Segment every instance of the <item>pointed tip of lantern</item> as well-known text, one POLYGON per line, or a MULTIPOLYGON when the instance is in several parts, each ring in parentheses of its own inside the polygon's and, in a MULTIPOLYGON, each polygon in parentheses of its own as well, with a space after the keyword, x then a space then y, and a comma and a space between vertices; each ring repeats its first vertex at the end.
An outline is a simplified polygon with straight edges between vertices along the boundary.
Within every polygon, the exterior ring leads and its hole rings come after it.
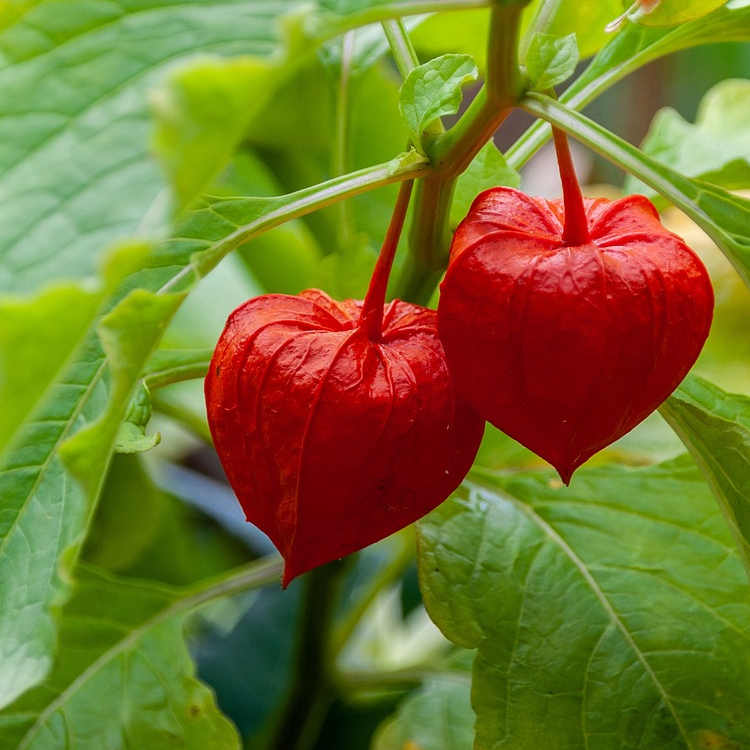
POLYGON ((281 587, 284 591, 288 586, 302 571, 297 571, 290 567, 287 561, 285 561, 281 582, 281 587))
POLYGON ((566 487, 569 487, 572 477, 575 472, 579 466, 577 463, 572 465, 560 466, 554 466, 561 480, 566 487))

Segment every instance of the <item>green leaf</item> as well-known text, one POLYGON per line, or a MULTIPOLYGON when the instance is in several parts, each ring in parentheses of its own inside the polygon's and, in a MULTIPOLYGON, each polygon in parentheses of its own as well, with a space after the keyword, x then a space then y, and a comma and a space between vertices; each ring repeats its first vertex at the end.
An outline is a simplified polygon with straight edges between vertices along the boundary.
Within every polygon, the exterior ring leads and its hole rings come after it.
POLYGON ((154 138, 155 151, 173 187, 176 211, 182 211, 205 190, 229 158, 256 113, 261 111, 274 90, 280 64, 277 60, 250 56, 228 59, 206 56, 170 74, 164 84, 150 95, 156 123, 154 138))
POLYGON ((454 227, 466 216, 472 203, 479 193, 487 189, 500 185, 519 188, 521 183, 521 178, 518 172, 508 165, 503 155, 491 139, 480 151, 468 167, 458 178, 451 207, 451 223, 454 227))
POLYGON ((447 54, 434 59, 414 69, 406 78, 401 88, 400 108, 409 130, 413 142, 419 153, 425 153, 425 148, 430 138, 438 133, 432 125, 442 116, 456 113, 463 98, 462 87, 465 83, 475 81, 478 76, 478 69, 472 58, 467 55, 447 54))
POLYGON ((26 750, 118 750, 124 747, 236 750, 241 746, 236 731, 217 710, 211 692, 195 678, 194 668, 182 638, 184 616, 202 604, 220 596, 267 585, 278 579, 281 565, 276 561, 252 565, 243 571, 182 590, 110 578, 91 570, 79 569, 77 592, 66 607, 60 631, 60 656, 47 682, 23 697, 0 716, 0 742, 3 746, 26 750))
POLYGON ((87 485, 90 493, 94 497, 102 475, 102 467, 106 467, 112 448, 113 441, 127 413, 129 402, 137 380, 166 327, 165 321, 169 320, 184 299, 185 294, 155 294, 142 289, 135 289, 116 305, 99 323, 97 331, 110 368, 111 377, 110 392, 106 409, 98 419, 80 430, 61 446, 61 456, 73 474, 87 485))
POLYGON ((10 296, 0 299, 0 425, 0 452, 27 416, 63 365, 71 350, 84 334, 102 296, 100 291, 85 288, 81 285, 64 283, 47 288, 33 296, 21 297, 10 296))
MULTIPOLYGON (((739 79, 727 79, 714 86, 704 97, 699 107, 694 124, 689 123, 671 107, 660 110, 655 117, 641 148, 645 153, 688 177, 698 178, 731 190, 736 190, 750 187, 750 135, 746 126, 750 119, 750 81, 739 79)), ((625 192, 638 192, 642 185, 632 178, 626 181, 624 188, 625 192)))
POLYGON ((160 442, 161 438, 159 433, 146 434, 146 428, 151 417, 152 411, 151 397, 148 387, 142 383, 131 400, 130 408, 118 431, 114 449, 117 453, 135 453, 150 450, 160 442))
POLYGON ((115 239, 148 229, 163 230, 167 222, 166 202, 159 199, 163 184, 156 164, 148 151, 151 128, 146 92, 177 62, 197 53, 268 55, 278 50, 278 18, 294 4, 288 0, 271 0, 261 3, 232 0, 218 4, 207 0, 146 4, 138 0, 104 3, 77 0, 44 1, 18 5, 24 13, 3 13, 3 74, 0 80, 0 268, 0 292, 28 293, 54 280, 95 275, 103 250, 115 239))
POLYGON ((450 499, 418 525, 420 578, 428 611, 449 639, 467 648, 477 647, 471 702, 477 715, 475 748, 526 750, 596 747, 689 748, 750 746, 750 608, 747 597, 747 581, 728 530, 697 468, 686 456, 672 462, 637 471, 613 467, 580 471, 567 489, 550 473, 505 477, 484 473, 468 483, 462 496, 450 499))
POLYGON ((579 60, 579 54, 575 33, 563 37, 537 32, 532 36, 526 55, 526 67, 531 83, 532 88, 542 91, 550 89, 568 79, 574 72, 579 60))
MULTIPOLYGON (((732 4, 718 9, 703 18, 669 29, 648 28, 634 24, 625 24, 600 51, 581 75, 577 77, 560 97, 561 102, 574 109, 581 109, 619 80, 650 62, 677 51, 706 44, 750 40, 750 5, 732 4)), ((513 168, 520 169, 528 160, 551 136, 549 128, 542 123, 535 123, 506 153, 506 157, 513 168)), ((586 54, 580 36, 578 40, 582 54, 586 54)), ((566 29, 557 33, 565 33, 576 29, 566 29)), ((595 4, 576 3, 581 7, 595 4)))
POLYGON ((716 386, 696 376, 690 376, 661 408, 662 414, 681 438, 705 476, 717 500, 735 540, 747 572, 750 577, 750 398, 725 392, 716 386))
POLYGON ((263 55, 235 57, 227 59, 216 56, 204 56, 170 73, 163 85, 150 95, 156 122, 154 138, 155 152, 167 173, 175 195, 177 212, 183 211, 208 187, 228 161, 232 153, 242 140, 251 122, 265 111, 266 106, 294 69, 315 53, 315 46, 302 36, 300 12, 283 16, 279 23, 283 33, 283 49, 277 49, 273 56, 263 55))
MULTIPOLYGON (((122 574, 128 571, 155 540, 166 513, 166 503, 164 497, 155 486, 140 457, 133 454, 114 455, 110 465, 100 500, 97 504, 81 555, 86 562, 112 573, 122 574)), ((180 533, 174 527, 172 533, 180 533)))
POLYGON ((530 42, 537 32, 560 37, 575 33, 581 57, 590 57, 612 38, 606 31, 607 24, 620 15, 622 11, 622 0, 600 0, 596 2, 580 2, 576 0, 534 0, 525 12, 522 28, 523 36, 520 47, 522 63, 526 59, 530 42))
POLYGON ((402 750, 413 747, 422 750, 472 750, 474 734, 473 728, 475 717, 470 705, 470 680, 457 673, 454 678, 449 677, 439 680, 430 680, 425 686, 402 702, 396 715, 379 727, 371 750, 402 750))
POLYGON ((638 0, 626 14, 628 20, 646 26, 652 26, 669 27, 702 18, 718 8, 726 4, 728 0, 661 0, 646 2, 638 0))

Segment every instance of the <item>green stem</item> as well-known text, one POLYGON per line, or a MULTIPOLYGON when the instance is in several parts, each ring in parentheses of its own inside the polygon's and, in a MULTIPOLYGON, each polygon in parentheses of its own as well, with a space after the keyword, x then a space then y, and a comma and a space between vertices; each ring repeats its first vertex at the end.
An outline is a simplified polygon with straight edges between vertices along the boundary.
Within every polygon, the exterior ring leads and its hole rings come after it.
POLYGON ((403 20, 399 18, 385 21, 381 23, 393 57, 402 78, 405 79, 410 72, 415 68, 419 66, 419 60, 406 30, 403 20))
POLYGON ((335 659, 342 651, 360 622, 379 592, 385 589, 396 581, 401 579, 406 568, 414 560, 414 540, 413 527, 407 527, 392 540, 399 543, 400 547, 390 554, 388 562, 369 581, 365 592, 357 596, 356 603, 348 610, 334 632, 332 640, 332 653, 335 659))
MULTIPOLYGON (((347 32, 343 37, 342 42, 341 63, 339 80, 335 98, 334 143, 332 171, 334 175, 339 176, 345 174, 348 170, 349 158, 349 114, 351 73, 354 50, 354 32, 347 32)), ((338 220, 338 244, 342 254, 350 253, 354 247, 353 239, 355 232, 350 210, 350 204, 346 201, 342 201, 337 204, 338 220)))
POLYGON ((188 289, 198 279, 206 275, 230 252, 262 233, 291 220, 333 204, 340 200, 357 195, 382 186, 414 178, 429 172, 429 167, 424 163, 413 162, 402 164, 397 160, 373 166, 282 196, 263 200, 264 207, 258 211, 259 217, 210 245, 205 251, 195 253, 191 264, 183 268, 158 289, 158 293, 163 294, 188 289))
POLYGON ((562 0, 543 0, 537 7, 526 31, 519 44, 519 60, 525 64, 525 60, 531 40, 536 32, 544 32, 549 26, 561 4, 562 0))
POLYGON ((330 635, 343 565, 340 560, 311 570, 306 576, 298 630, 297 648, 290 692, 278 716, 266 747, 270 750, 307 750, 313 746, 334 696, 335 690, 330 645, 330 635))
POLYGON ((377 260, 363 305, 358 325, 366 330, 369 339, 374 342, 380 341, 382 332, 383 311, 388 283, 396 252, 403 227, 412 191, 413 181, 409 180, 401 183, 397 199, 379 256, 377 260))
POLYGON ((154 394, 152 398, 153 410, 168 418, 177 422, 192 432, 209 446, 212 442, 212 437, 206 420, 205 411, 198 412, 181 403, 173 401, 161 394, 154 394))
POLYGON ((429 153, 432 170, 418 185, 410 241, 411 257, 401 275, 398 297, 423 302, 428 299, 448 261, 451 233, 449 223, 450 207, 457 177, 465 170, 480 150, 489 140, 522 96, 523 81, 517 59, 518 31, 522 9, 518 6, 503 7, 493 3, 488 47, 487 71, 485 84, 455 126, 435 140, 429 153))

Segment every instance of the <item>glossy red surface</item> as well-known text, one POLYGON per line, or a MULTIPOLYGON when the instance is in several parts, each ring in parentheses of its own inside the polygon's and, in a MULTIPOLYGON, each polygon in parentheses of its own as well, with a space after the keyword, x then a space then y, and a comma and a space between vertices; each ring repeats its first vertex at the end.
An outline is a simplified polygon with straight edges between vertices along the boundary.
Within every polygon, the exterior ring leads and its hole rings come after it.
POLYGON ((414 522, 442 502, 459 485, 471 465, 483 434, 484 422, 456 391, 448 372, 433 310, 397 301, 385 306, 381 338, 373 343, 359 323, 361 302, 337 302, 319 290, 307 290, 298 296, 268 295, 249 300, 232 313, 216 348, 205 383, 209 423, 218 454, 248 520, 266 532, 285 558, 284 585, 301 573, 362 548, 414 522))
POLYGON ((709 333, 713 311, 713 292, 705 266, 681 239, 664 228, 653 205, 645 197, 634 195, 616 201, 588 199, 584 202, 591 242, 570 248, 563 243, 564 202, 534 198, 512 188, 495 188, 480 194, 454 235, 449 268, 442 284, 438 313, 440 335, 456 386, 484 418, 555 466, 565 483, 583 462, 636 426, 668 397, 694 364, 709 333))

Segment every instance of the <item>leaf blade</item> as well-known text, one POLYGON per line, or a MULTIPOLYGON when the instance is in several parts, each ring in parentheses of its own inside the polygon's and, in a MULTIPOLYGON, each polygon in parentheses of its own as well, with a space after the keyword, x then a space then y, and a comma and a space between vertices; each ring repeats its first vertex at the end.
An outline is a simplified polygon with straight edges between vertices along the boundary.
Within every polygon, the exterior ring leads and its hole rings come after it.
POLYGON ((703 472, 725 517, 736 543, 747 573, 750 578, 750 479, 750 417, 750 399, 740 395, 726 393, 717 386, 696 376, 687 378, 661 408, 662 413, 684 442, 703 472))
POLYGON ((583 471, 567 491, 547 473, 506 477, 483 472, 467 484, 468 493, 448 502, 419 524, 420 575, 428 611, 447 636, 465 647, 478 646, 472 692, 477 719, 477 747, 556 750, 566 747, 697 747, 703 732, 742 746, 750 741, 743 719, 749 694, 740 661, 748 661, 749 613, 744 575, 726 528, 694 464, 684 459, 644 470, 625 470, 614 467, 583 471), (629 706, 627 724, 620 722, 622 706, 629 706), (612 526, 618 527, 620 543, 612 544, 612 526), (670 548, 670 566, 663 564, 663 549, 670 548))
POLYGON ((280 563, 275 557, 183 590, 111 577, 90 569, 78 568, 78 591, 66 606, 60 634, 62 648, 60 657, 44 686, 33 690, 0 715, 0 739, 19 750, 62 750, 72 745, 83 750, 114 750, 123 746, 152 747, 217 748, 235 750, 239 747, 236 731, 218 711, 209 690, 196 679, 194 669, 182 637, 184 615, 218 597, 267 585, 279 579, 280 563))
POLYGON ((479 75, 477 67, 470 55, 454 54, 445 54, 417 67, 408 74, 401 88, 400 101, 401 112, 407 124, 413 143, 420 153, 425 153, 426 146, 432 136, 438 134, 432 132, 434 124, 442 116, 456 113, 463 98, 462 87, 466 82, 475 81, 479 75))

